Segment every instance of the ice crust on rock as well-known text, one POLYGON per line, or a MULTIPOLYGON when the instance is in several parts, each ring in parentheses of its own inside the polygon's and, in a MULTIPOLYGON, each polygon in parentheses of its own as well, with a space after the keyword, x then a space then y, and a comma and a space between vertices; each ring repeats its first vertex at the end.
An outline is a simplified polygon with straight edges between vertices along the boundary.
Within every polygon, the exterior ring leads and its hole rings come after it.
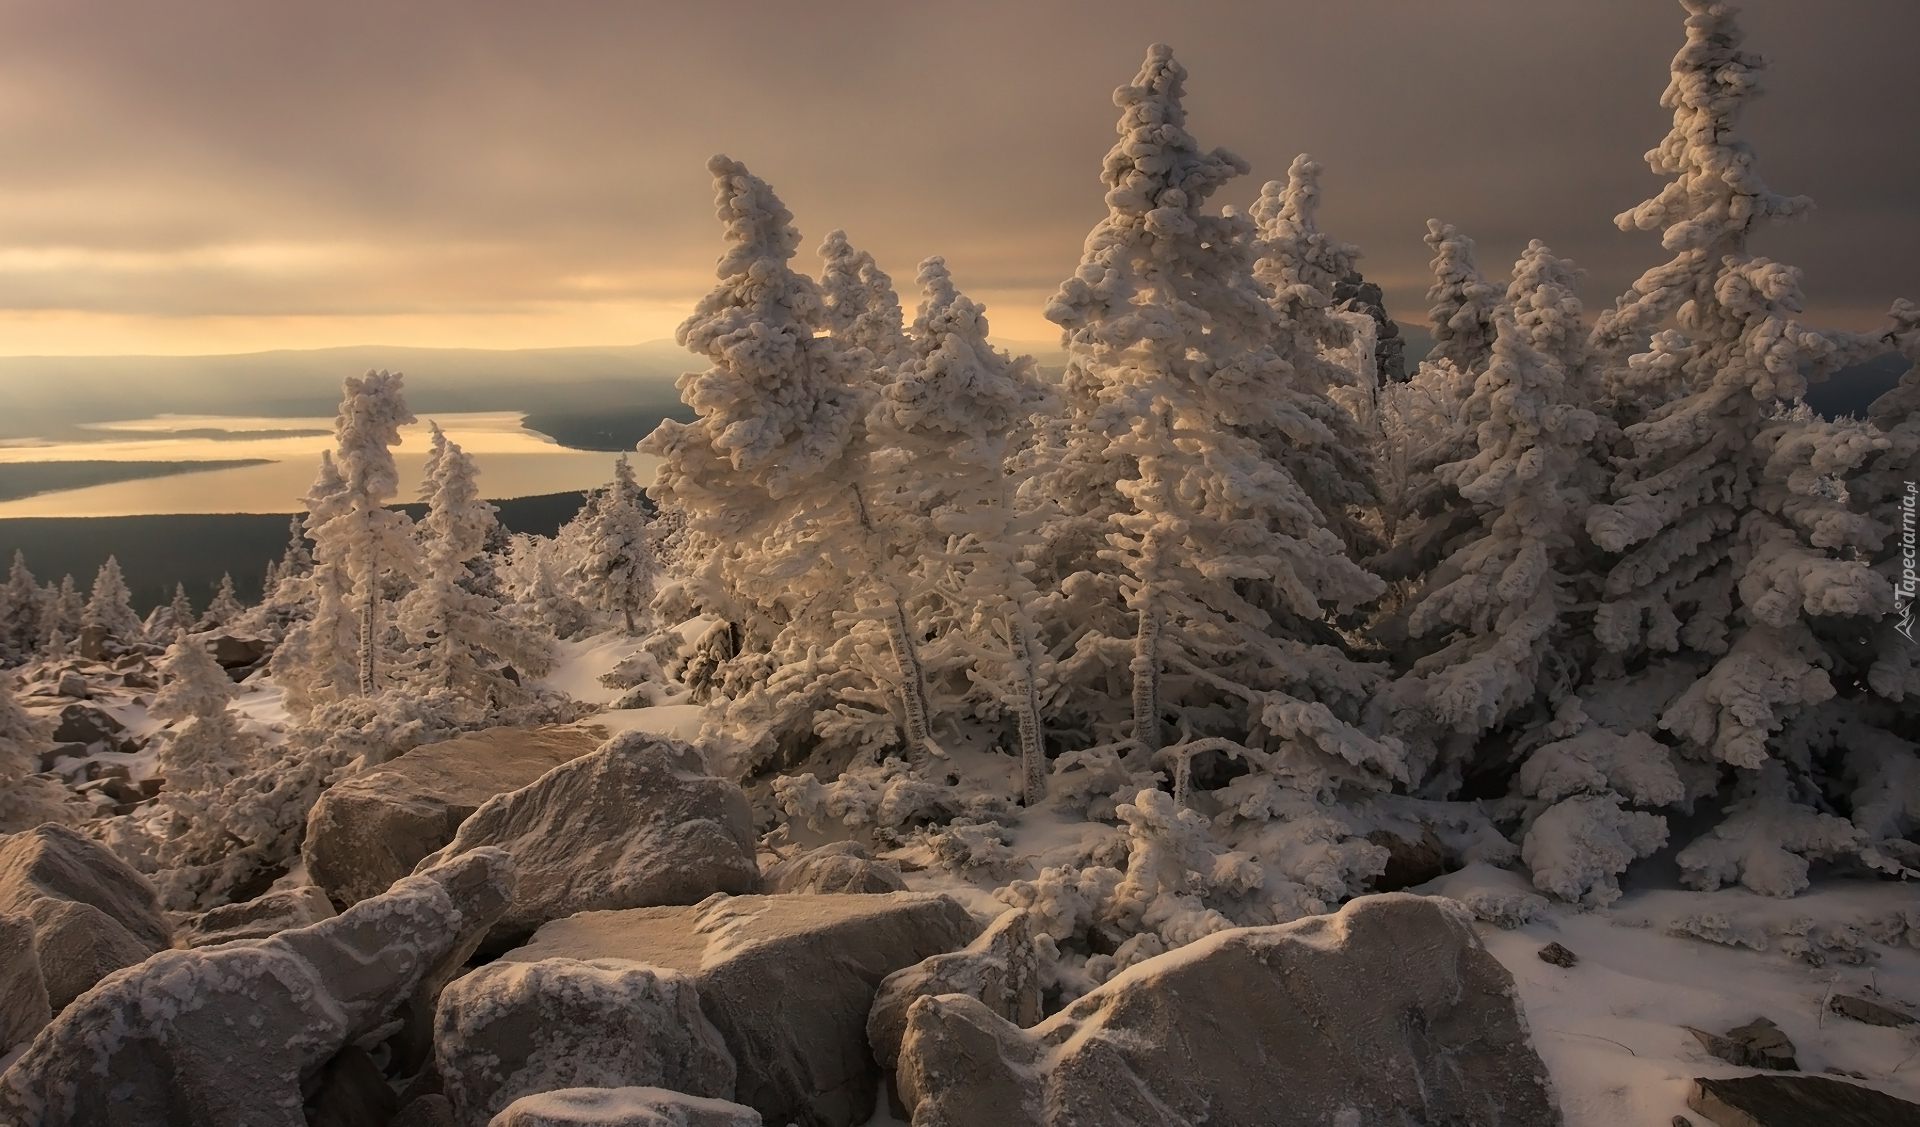
POLYGON ((513 901, 488 935, 488 949, 497 951, 525 939, 544 923, 580 912, 700 902, 714 893, 751 893, 760 885, 750 805, 737 784, 709 775, 698 752, 681 741, 637 731, 616 736, 596 750, 554 768, 527 785, 489 800, 464 822, 444 849, 420 861, 422 870, 471 849, 494 845, 513 855, 520 878, 513 901))
POLYGON ((410 879, 330 920, 268 938, 188 951, 164 951, 101 982, 44 1029, 0 1078, 0 1116, 50 1127, 134 1127, 155 1123, 191 1122, 197 1127, 305 1127, 303 1089, 343 1048, 389 1032, 403 1009, 429 1013, 438 988, 467 958, 510 896, 514 868, 505 853, 491 849, 473 851, 410 879))
POLYGON ((564 1088, 660 1087, 697 1096, 732 1099, 737 1071, 720 1034, 702 1013, 694 979, 678 971, 614 959, 549 959, 536 962, 497 962, 456 979, 442 994, 435 1022, 435 1067, 459 1127, 482 1127, 520 1096, 564 1088))

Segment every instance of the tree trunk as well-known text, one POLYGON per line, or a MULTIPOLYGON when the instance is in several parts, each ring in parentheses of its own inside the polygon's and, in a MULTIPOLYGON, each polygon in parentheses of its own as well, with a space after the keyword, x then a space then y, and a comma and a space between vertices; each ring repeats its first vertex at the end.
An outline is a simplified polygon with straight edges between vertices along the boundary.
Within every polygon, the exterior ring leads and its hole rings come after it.
POLYGON ((1034 677, 1036 664, 1030 643, 1031 631, 1023 611, 1016 606, 1008 618, 1020 745, 1023 804, 1031 809, 1045 799, 1047 772, 1038 696, 1034 677))
POLYGON ((891 601, 891 613, 887 619, 890 644, 899 670, 906 722, 909 762, 922 762, 926 756, 930 739, 930 709, 925 686, 923 669, 914 646, 902 602, 894 597, 891 601))
POLYGON ((367 562, 366 585, 362 614, 360 666, 359 675, 361 696, 370 696, 374 694, 376 663, 376 637, 378 590, 378 583, 375 552, 370 548, 367 562))
POLYGON ((1149 753, 1160 749, 1160 739, 1158 707, 1160 674, 1159 641, 1161 630, 1161 611, 1152 585, 1144 585, 1139 594, 1136 652, 1130 664, 1132 679, 1132 703, 1135 740, 1149 753))

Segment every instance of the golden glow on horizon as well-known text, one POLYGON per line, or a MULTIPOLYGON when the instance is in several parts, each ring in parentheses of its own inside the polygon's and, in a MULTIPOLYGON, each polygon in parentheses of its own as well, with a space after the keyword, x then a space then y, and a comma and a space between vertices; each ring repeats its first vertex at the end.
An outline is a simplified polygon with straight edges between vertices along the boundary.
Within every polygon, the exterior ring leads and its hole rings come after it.
MULTIPOLYGON (((507 349, 626 345, 671 337, 701 295, 693 293, 683 300, 524 303, 499 310, 437 313, 165 317, 69 310, 0 310, 0 356, 213 355, 371 345, 401 347, 507 349)), ((1039 313, 1048 294, 986 292, 977 295, 986 304, 995 339, 1052 342, 1060 331, 1039 313)), ((901 296, 910 321, 915 300, 911 290, 901 296)))

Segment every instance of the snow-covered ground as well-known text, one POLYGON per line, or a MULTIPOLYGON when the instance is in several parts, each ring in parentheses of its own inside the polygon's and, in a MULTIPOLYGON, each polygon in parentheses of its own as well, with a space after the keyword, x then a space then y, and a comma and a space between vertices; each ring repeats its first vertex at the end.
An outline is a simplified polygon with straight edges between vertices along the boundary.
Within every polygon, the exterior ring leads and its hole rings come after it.
POLYGON ((1582 912, 1556 904, 1543 918, 1511 931, 1485 924, 1478 928, 1490 951, 1513 973, 1538 1050, 1554 1080, 1568 1127, 1664 1124, 1685 1113, 1690 1079, 1752 1073, 1708 1055, 1686 1025, 1719 1033, 1764 1016, 1792 1040, 1802 1072, 1839 1071, 1903 1099, 1920 1101, 1920 1039, 1906 1029, 1874 1027, 1826 1011, 1833 994, 1865 995, 1897 1009, 1920 1002, 1920 949, 1876 943, 1863 935, 1901 910, 1920 911, 1920 889, 1892 882, 1837 880, 1789 900, 1771 900, 1739 889, 1705 893, 1662 889, 1629 894, 1605 912, 1582 912), (1754 950, 1670 934, 1671 927, 1689 919, 1698 925, 1720 920, 1768 949, 1754 950), (1810 941, 1816 952, 1823 936, 1842 945, 1819 968, 1787 952, 1810 941), (1578 964, 1567 970, 1539 959, 1540 948, 1557 941, 1578 955, 1578 964), (1851 940, 1862 961, 1850 964, 1835 958, 1851 940))

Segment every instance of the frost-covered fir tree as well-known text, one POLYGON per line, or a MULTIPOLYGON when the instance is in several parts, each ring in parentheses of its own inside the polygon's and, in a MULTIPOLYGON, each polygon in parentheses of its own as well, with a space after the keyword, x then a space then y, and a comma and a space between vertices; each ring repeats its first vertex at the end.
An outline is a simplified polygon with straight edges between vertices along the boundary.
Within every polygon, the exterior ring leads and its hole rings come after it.
POLYGON ((98 630, 106 641, 129 642, 141 639, 144 634, 143 624, 131 607, 130 596, 116 558, 110 555, 97 574, 81 617, 81 628, 98 630))
MULTIPOLYGON (((1430 639, 1412 672, 1420 688, 1419 712, 1436 729, 1423 735, 1427 746, 1447 732, 1475 738, 1535 701, 1543 677, 1573 664, 1558 652, 1563 616, 1577 598, 1569 572, 1584 573, 1577 543, 1593 480, 1586 463, 1599 425, 1568 373, 1568 341, 1578 348, 1583 336, 1572 265, 1535 240, 1517 266, 1511 303, 1496 308, 1494 345, 1461 419, 1476 441, 1469 456, 1436 467, 1434 476, 1481 525, 1431 571, 1400 613, 1412 639, 1430 639)), ((1457 756, 1444 765, 1453 774, 1437 788, 1443 796, 1457 787, 1464 764, 1457 756)))
POLYGON ((177 583, 173 598, 168 608, 170 615, 169 626, 174 633, 190 630, 196 621, 197 617, 191 602, 184 588, 184 584, 177 583))
MULTIPOLYGON (((317 558, 303 583, 305 597, 312 601, 308 616, 296 624, 276 649, 270 664, 271 676, 283 690, 290 710, 297 716, 308 715, 317 705, 358 692, 358 637, 352 612, 353 580, 337 545, 329 543, 323 558, 317 558)), ((306 507, 305 530, 312 535, 347 512, 347 487, 330 450, 322 452, 318 476, 302 500, 306 507)))
POLYGON ((86 603, 72 575, 64 575, 57 589, 51 586, 43 591, 41 624, 42 628, 41 645, 50 645, 56 636, 71 642, 76 639, 81 628, 86 603))
POLYGON ((871 253, 851 247, 843 230, 831 231, 818 251, 824 261, 821 285, 825 319, 834 337, 848 349, 865 348, 878 368, 889 369, 904 359, 906 346, 902 309, 889 275, 879 269, 871 253))
POLYGON ((1451 225, 1429 219, 1426 241, 1436 254, 1430 263, 1435 279, 1427 297, 1436 303, 1428 313, 1437 345, 1405 383, 1382 388, 1378 412, 1380 434, 1375 452, 1376 472, 1382 486, 1382 525, 1389 547, 1368 564, 1390 581, 1414 578, 1435 566, 1448 544, 1469 531, 1477 515, 1433 472, 1437 466, 1470 457, 1476 447, 1475 429, 1464 418, 1466 404, 1490 356, 1495 312, 1502 299, 1500 287, 1484 278, 1473 261, 1473 242, 1451 225))
POLYGON ((343 487, 337 514, 308 532, 315 543, 314 558, 339 567, 351 579, 358 616, 358 691, 371 696, 383 686, 378 667, 383 628, 381 613, 388 583, 413 579, 418 570, 418 553, 406 514, 384 507, 398 492, 398 471, 390 448, 400 441, 399 429, 416 421, 404 402, 401 374, 380 370, 360 378, 348 377, 336 424, 336 456, 343 487))
POLYGON ((399 622, 409 641, 420 648, 419 666, 412 675, 427 688, 452 690, 479 704, 496 704, 521 695, 517 682, 506 675, 503 665, 530 676, 544 675, 550 664, 550 636, 503 609, 498 600, 472 590, 471 562, 483 554, 490 530, 496 525, 493 507, 480 497, 475 462, 459 445, 440 437, 435 445, 428 511, 419 526, 425 538, 423 563, 418 582, 399 608, 399 622))
POLYGON ((26 564, 23 550, 16 550, 0 605, 4 610, 5 619, 0 619, 0 642, 9 652, 22 655, 30 653, 45 642, 47 631, 46 618, 49 601, 26 564))
POLYGON ((1822 644, 1829 624, 1883 617, 1893 606, 1888 583, 1870 567, 1888 529, 1850 509, 1845 482, 1886 439, 1864 424, 1823 424, 1789 406, 1808 385, 1860 351, 1857 337, 1815 331, 1796 319, 1802 300, 1798 269, 1749 254, 1748 238, 1763 226, 1805 213, 1809 200, 1775 194, 1759 179, 1753 150, 1734 133, 1738 114, 1758 90, 1759 58, 1742 51, 1731 7, 1711 0, 1687 0, 1687 45, 1675 56, 1662 105, 1673 110, 1673 129, 1646 158, 1654 171, 1673 178, 1659 194, 1616 219, 1623 230, 1658 230, 1673 259, 1648 271, 1596 324, 1591 337, 1627 445, 1607 501, 1591 510, 1585 525, 1594 542, 1613 556, 1593 626, 1614 677, 1645 661, 1641 683, 1672 682, 1674 669, 1689 671, 1659 711, 1659 722, 1694 763, 1738 769, 1746 806, 1679 855, 1689 880, 1708 888, 1735 877, 1768 893, 1795 891, 1779 866, 1753 860, 1790 837, 1812 851, 1832 845, 1831 835, 1790 833, 1791 822, 1816 818, 1804 754, 1775 735, 1803 710, 1833 698, 1840 647, 1822 644))
POLYGON ((1303 153, 1290 165, 1287 182, 1268 181, 1251 213, 1259 225, 1258 257, 1253 275, 1270 287, 1278 318, 1273 337, 1274 352, 1292 369, 1284 384, 1273 391, 1288 398, 1287 410, 1274 412, 1276 422, 1252 428, 1273 458, 1282 462, 1352 553, 1366 555, 1379 546, 1360 516, 1378 502, 1364 435, 1353 410, 1361 407, 1370 419, 1378 380, 1371 343, 1365 343, 1358 367, 1344 366, 1332 357, 1356 349, 1355 316, 1334 309, 1333 294, 1345 278, 1354 275, 1359 248, 1335 241, 1319 230, 1314 214, 1320 197, 1321 165, 1303 153))
POLYGON ((1312 899, 1298 882, 1308 867, 1339 875, 1320 885, 1326 896, 1356 891, 1385 855, 1366 843, 1344 848, 1353 826, 1336 818, 1335 799, 1379 791, 1407 774, 1399 742, 1371 738, 1352 724, 1382 673, 1347 659, 1324 619, 1377 597, 1383 584, 1352 561, 1307 492, 1249 431, 1295 425, 1292 366, 1272 348, 1277 319, 1270 289, 1252 276, 1255 230, 1244 216, 1205 214, 1206 197, 1247 165, 1225 151, 1202 152, 1184 127, 1183 72, 1166 47, 1155 46, 1134 83, 1117 91, 1121 138, 1104 163, 1109 214, 1089 236, 1081 265, 1046 310, 1065 329, 1067 422, 1049 435, 1048 465, 1024 495, 1057 497, 1065 513, 1039 557, 1059 577, 1065 610, 1083 630, 1058 668, 1069 689, 1056 708, 1114 744, 1071 754, 1071 766, 1138 790, 1139 769, 1156 766, 1183 792, 1193 760, 1239 757, 1254 768, 1216 790, 1222 833, 1243 844, 1248 863, 1265 866, 1260 890, 1234 909, 1242 921, 1290 918, 1312 899), (1170 731, 1178 740, 1157 756, 1170 731))
POLYGON ((596 506, 582 529, 581 555, 571 571, 578 593, 599 609, 620 615, 626 632, 635 632, 635 613, 645 607, 652 594, 654 559, 648 540, 646 513, 642 506, 640 490, 627 456, 616 459, 614 480, 598 495, 596 506))
POLYGON ((203 617, 206 625, 211 628, 226 627, 244 614, 246 609, 239 599, 230 573, 224 573, 203 617))
POLYGON ((814 716, 854 674, 844 669, 818 670, 808 655, 829 649, 838 641, 833 615, 846 606, 848 578, 864 539, 847 455, 871 397, 865 378, 830 334, 817 284, 788 266, 800 240, 789 213, 766 184, 737 162, 718 156, 710 162, 729 248, 718 263, 719 284, 677 330, 676 339, 714 366, 680 377, 681 397, 697 414, 693 423, 666 420, 639 448, 663 459, 648 494, 658 505, 686 511, 688 569, 677 588, 683 598, 737 626, 743 643, 731 665, 729 695, 740 696, 787 665, 801 681, 797 688, 783 681, 736 708, 732 725, 743 734, 734 759, 758 760, 785 740, 809 738, 814 716))
POLYGON ((158 666, 163 682, 155 697, 149 713, 170 724, 157 753, 159 772, 165 779, 169 805, 184 810, 179 798, 215 791, 252 765, 259 751, 259 741, 240 727, 237 717, 228 708, 238 689, 201 640, 181 636, 169 648, 158 666))
POLYGON ((1030 609, 1037 591, 1018 565, 1022 548, 1033 542, 1031 522, 1016 519, 1008 461, 1029 430, 1029 416, 1052 407, 1055 396, 1034 374, 1031 358, 1012 358, 990 346, 984 308, 957 291, 942 257, 923 261, 918 279, 924 290, 906 357, 892 382, 883 388, 867 422, 871 478, 868 500, 874 524, 885 541, 878 578, 893 588, 876 597, 889 631, 907 631, 905 606, 921 604, 911 593, 939 589, 938 602, 953 608, 940 636, 920 651, 929 678, 945 681, 944 694, 959 700, 976 723, 1013 713, 1022 761, 1022 789, 1029 803, 1040 800, 1045 764, 1037 688, 1039 648, 1030 609))
POLYGON ((1474 260, 1474 243, 1452 225, 1429 219, 1425 241, 1436 255, 1430 264, 1436 278, 1426 297, 1434 303, 1427 315, 1435 344, 1427 359, 1433 362, 1448 361, 1459 372, 1476 372, 1483 368, 1490 354, 1495 334, 1494 311, 1503 299, 1500 285, 1483 277, 1474 260))

